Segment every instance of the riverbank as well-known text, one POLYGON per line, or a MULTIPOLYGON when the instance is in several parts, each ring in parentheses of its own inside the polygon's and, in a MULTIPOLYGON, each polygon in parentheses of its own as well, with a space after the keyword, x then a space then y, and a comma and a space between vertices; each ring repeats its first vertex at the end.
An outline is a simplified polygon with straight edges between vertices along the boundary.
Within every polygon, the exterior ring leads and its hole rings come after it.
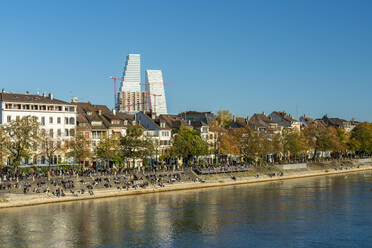
POLYGON ((167 192, 171 191, 188 190, 216 187, 260 183, 296 179, 310 177, 343 174, 360 172, 372 170, 372 163, 363 164, 353 168, 333 169, 288 171, 282 176, 275 176, 271 177, 269 176, 249 177, 237 177, 233 179, 232 177, 222 177, 215 180, 209 180, 202 183, 198 182, 177 183, 164 185, 166 187, 153 186, 143 189, 131 189, 127 190, 123 189, 106 189, 96 190, 93 195, 86 194, 77 196, 73 196, 57 197, 52 195, 40 194, 4 194, 0 199, 0 208, 4 208, 28 206, 53 203, 84 200, 88 200, 101 198, 116 197, 132 195, 167 192))

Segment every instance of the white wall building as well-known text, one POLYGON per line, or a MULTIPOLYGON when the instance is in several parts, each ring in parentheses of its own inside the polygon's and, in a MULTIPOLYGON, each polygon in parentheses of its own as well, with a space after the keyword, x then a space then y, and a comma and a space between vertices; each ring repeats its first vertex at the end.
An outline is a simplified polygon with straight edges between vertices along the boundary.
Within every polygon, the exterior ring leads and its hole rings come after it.
MULTIPOLYGON (((36 116, 40 124, 40 128, 45 130, 50 137, 55 140, 61 141, 62 145, 64 140, 68 139, 75 134, 76 126, 76 116, 77 118, 76 106, 70 103, 60 100, 54 98, 52 94, 46 95, 47 94, 40 95, 26 94, 10 93, 6 93, 4 89, 3 89, 0 95, 0 117, 1 125, 6 125, 12 121, 19 119, 25 116, 36 116)), ((41 164, 45 159, 39 158, 33 163, 41 164)))
POLYGON ((152 111, 156 113, 156 115, 167 114, 167 110, 166 99, 165 95, 164 84, 161 70, 146 70, 146 92, 148 93, 150 101, 150 107, 152 111))

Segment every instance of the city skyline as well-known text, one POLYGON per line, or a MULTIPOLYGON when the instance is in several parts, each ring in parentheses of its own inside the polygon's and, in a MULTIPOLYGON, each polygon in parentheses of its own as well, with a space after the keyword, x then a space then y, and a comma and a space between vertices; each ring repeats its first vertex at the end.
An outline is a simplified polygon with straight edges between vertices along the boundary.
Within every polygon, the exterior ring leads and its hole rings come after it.
MULTIPOLYGON (((318 119, 325 114, 350 120, 372 121, 372 115, 370 95, 372 74, 369 61, 372 54, 370 43, 372 36, 368 31, 372 21, 369 11, 372 3, 365 1, 354 1, 352 5, 346 1, 299 2, 293 1, 244 2, 239 0, 232 3, 216 2, 213 6, 193 1, 178 4, 170 2, 151 4, 124 2, 111 1, 107 3, 66 1, 65 3, 33 2, 22 3, 0 2, 0 20, 4 36, 0 43, 0 80, 7 91, 20 92, 53 92, 56 97, 69 101, 76 95, 82 101, 92 101, 112 107, 112 93, 113 83, 109 76, 121 76, 125 56, 130 53, 141 53, 144 57, 143 68, 162 69, 165 82, 171 82, 172 86, 166 87, 168 113, 179 113, 186 110, 211 111, 216 112, 220 109, 227 109, 239 116, 250 116, 254 113, 277 111, 285 111, 296 117, 305 114, 318 119), (125 13, 126 19, 120 18, 125 13)), ((141 77, 146 78, 143 71, 141 77)))

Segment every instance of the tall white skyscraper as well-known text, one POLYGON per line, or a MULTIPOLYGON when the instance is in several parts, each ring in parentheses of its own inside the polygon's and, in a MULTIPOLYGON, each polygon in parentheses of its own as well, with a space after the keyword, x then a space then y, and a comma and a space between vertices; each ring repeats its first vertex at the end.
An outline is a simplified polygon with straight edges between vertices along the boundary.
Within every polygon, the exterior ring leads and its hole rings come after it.
POLYGON ((120 90, 117 96, 118 98, 118 103, 116 107, 119 112, 134 113, 141 111, 146 111, 147 103, 148 98, 146 93, 141 91, 141 77, 140 54, 128 54, 123 74, 123 79, 120 90))
POLYGON ((146 91, 149 95, 150 103, 151 110, 154 112, 158 115, 163 114, 167 114, 167 109, 165 93, 164 88, 164 84, 161 70, 146 70, 146 91))
POLYGON ((140 54, 128 54, 123 74, 123 79, 121 86, 120 91, 138 92, 141 91, 140 82, 141 84, 141 73, 140 58, 140 54))

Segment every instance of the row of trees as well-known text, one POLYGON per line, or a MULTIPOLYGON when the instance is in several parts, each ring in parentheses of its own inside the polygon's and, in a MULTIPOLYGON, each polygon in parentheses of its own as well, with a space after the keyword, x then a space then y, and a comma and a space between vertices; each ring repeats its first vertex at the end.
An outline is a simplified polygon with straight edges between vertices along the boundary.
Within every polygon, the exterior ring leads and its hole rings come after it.
MULTIPOLYGON (((210 124, 220 133, 217 144, 213 152, 217 154, 235 155, 247 160, 263 161, 270 157, 273 161, 315 158, 318 152, 331 152, 332 156, 337 157, 353 154, 372 154, 372 123, 361 123, 348 134, 344 130, 325 126, 321 123, 317 123, 305 128, 300 132, 286 128, 280 133, 273 135, 261 134, 248 126, 236 129, 222 128, 230 122, 232 117, 222 112, 214 123, 210 124)), ((6 158, 11 161, 13 166, 19 166, 22 160, 35 156, 43 156, 50 165, 56 154, 64 153, 66 157, 74 158, 79 162, 94 159, 101 159, 105 164, 112 163, 123 166, 126 161, 147 160, 158 153, 158 144, 151 139, 144 137, 144 130, 139 126, 133 126, 127 129, 127 133, 124 137, 114 135, 102 137, 96 148, 92 151, 90 141, 79 133, 64 142, 55 138, 40 127, 36 118, 28 116, 14 121, 7 125, 0 127, 0 166, 5 166, 6 158)), ((161 157, 167 159, 176 158, 188 161, 198 157, 208 155, 210 151, 208 145, 200 136, 199 132, 187 127, 181 126, 173 136, 170 148, 163 153, 161 157)))
POLYGON ((342 128, 337 129, 333 127, 327 127, 320 123, 316 123, 305 128, 300 132, 296 130, 285 129, 280 133, 269 135, 261 134, 248 126, 238 129, 229 129, 220 137, 218 150, 224 154, 229 154, 239 156, 247 160, 266 159, 268 154, 277 162, 281 160, 290 160, 316 158, 319 152, 330 152, 333 157, 339 157, 352 154, 372 154, 372 124, 368 123, 362 123, 357 126, 348 134, 342 128))

